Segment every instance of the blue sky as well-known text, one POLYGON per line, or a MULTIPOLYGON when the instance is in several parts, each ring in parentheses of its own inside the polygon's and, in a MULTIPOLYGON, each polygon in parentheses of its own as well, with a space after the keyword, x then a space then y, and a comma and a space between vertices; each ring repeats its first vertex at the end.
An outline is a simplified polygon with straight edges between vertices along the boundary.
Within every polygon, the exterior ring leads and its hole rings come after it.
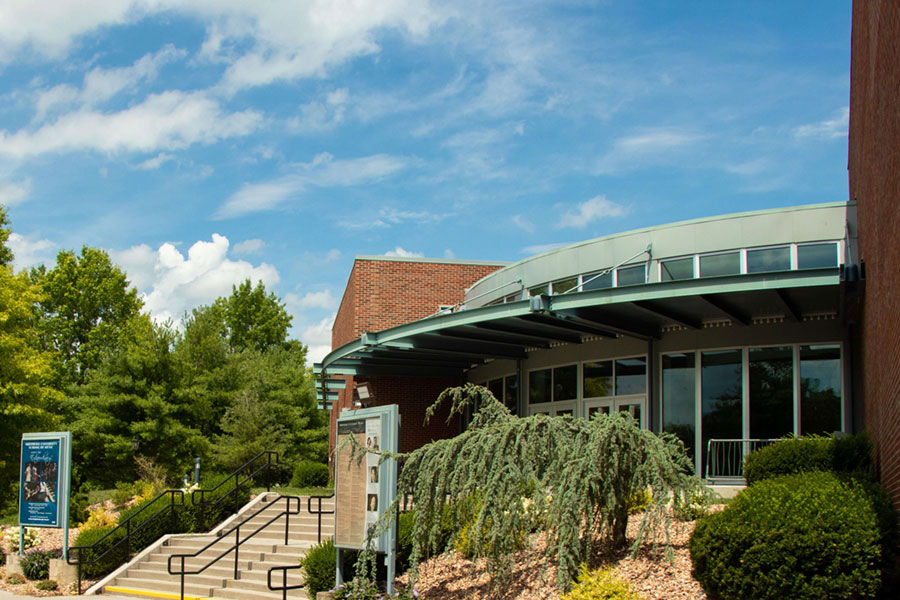
POLYGON ((105 248, 127 271, 155 318, 178 318, 191 307, 208 303, 245 278, 260 279, 284 299, 294 318, 292 335, 310 346, 312 358, 320 358, 330 345, 330 327, 355 255, 393 254, 444 258, 514 261, 550 247, 644 226, 729 212, 845 200, 849 80, 850 2, 721 2, 500 2, 236 0, 44 0, 5 0, 0 7, 0 202, 10 211, 17 268, 52 262, 57 251, 87 245, 105 248))

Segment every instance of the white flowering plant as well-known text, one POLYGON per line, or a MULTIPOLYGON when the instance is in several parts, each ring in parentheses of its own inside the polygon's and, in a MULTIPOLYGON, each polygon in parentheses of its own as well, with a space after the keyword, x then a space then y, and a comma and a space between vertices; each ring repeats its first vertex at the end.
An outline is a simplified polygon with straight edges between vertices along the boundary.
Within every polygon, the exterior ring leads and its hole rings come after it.
MULTIPOLYGON (((7 548, 11 551, 17 551, 19 546, 20 531, 20 527, 10 527, 3 531, 3 540, 7 548)), ((36 545, 41 543, 40 532, 38 528, 26 528, 24 539, 24 547, 23 551, 36 545)))

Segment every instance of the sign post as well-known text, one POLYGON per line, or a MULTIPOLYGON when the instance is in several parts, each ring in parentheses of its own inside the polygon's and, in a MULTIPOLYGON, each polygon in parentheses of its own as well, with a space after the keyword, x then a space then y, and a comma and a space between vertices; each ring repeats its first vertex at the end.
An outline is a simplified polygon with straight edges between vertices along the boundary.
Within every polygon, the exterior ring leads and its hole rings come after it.
POLYGON ((20 543, 19 554, 24 554, 25 527, 63 528, 63 560, 67 559, 68 547, 69 509, 71 474, 71 432, 52 432, 50 433, 23 433, 21 443, 19 506, 20 543))
MULTIPOLYGON (((380 455, 373 452, 381 450, 397 453, 398 444, 399 413, 397 404, 356 410, 344 411, 337 421, 337 453, 335 459, 335 526, 334 539, 337 555, 336 580, 339 585, 343 580, 342 550, 364 550, 367 534, 396 497, 398 471, 396 461, 389 459, 379 465, 380 455), (349 446, 341 448, 341 441, 348 436, 354 436, 359 444, 373 451, 360 462, 351 459, 349 446)), ((385 564, 387 568, 387 593, 393 593, 393 581, 395 576, 397 524, 395 520, 389 529, 374 540, 374 547, 377 552, 385 554, 385 564)))

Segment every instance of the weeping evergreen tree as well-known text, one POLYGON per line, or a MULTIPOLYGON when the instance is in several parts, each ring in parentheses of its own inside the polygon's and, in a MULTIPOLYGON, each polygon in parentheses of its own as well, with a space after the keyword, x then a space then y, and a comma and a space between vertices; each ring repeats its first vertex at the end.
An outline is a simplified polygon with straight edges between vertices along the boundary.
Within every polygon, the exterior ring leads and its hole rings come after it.
MULTIPOLYGON (((442 531, 450 520, 457 540, 463 531, 473 555, 485 557, 497 582, 511 573, 512 555, 520 549, 528 532, 538 528, 546 531, 548 559, 558 564, 558 586, 568 589, 578 572, 579 565, 588 562, 603 542, 617 549, 625 548, 630 498, 647 490, 652 496, 631 549, 634 553, 649 534, 655 542, 668 540, 668 520, 666 507, 675 495, 688 498, 702 490, 680 441, 673 434, 655 434, 642 428, 627 414, 597 415, 590 421, 569 416, 553 417, 538 415, 518 419, 485 388, 469 384, 444 391, 427 414, 430 419, 439 405, 450 402, 451 416, 461 414, 468 405, 475 410, 469 429, 455 438, 435 441, 408 454, 392 456, 402 462, 397 495, 411 494, 416 504, 411 561, 413 571, 423 557, 444 551, 442 531)), ((382 517, 387 523, 395 512, 392 505, 382 517)), ((367 450, 356 447, 356 456, 362 457, 367 450)), ((392 455, 382 453, 382 461, 392 455)))

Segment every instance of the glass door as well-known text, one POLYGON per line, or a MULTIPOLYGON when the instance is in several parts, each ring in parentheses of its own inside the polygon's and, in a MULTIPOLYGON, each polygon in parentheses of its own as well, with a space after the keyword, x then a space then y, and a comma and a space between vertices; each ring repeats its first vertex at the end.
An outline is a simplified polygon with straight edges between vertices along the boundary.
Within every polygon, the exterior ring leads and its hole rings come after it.
POLYGON ((597 413, 609 415, 612 411, 619 412, 625 412, 629 414, 639 422, 641 428, 647 428, 645 416, 646 412, 645 408, 646 396, 626 396, 620 397, 584 400, 584 414, 585 418, 590 419, 597 413))

